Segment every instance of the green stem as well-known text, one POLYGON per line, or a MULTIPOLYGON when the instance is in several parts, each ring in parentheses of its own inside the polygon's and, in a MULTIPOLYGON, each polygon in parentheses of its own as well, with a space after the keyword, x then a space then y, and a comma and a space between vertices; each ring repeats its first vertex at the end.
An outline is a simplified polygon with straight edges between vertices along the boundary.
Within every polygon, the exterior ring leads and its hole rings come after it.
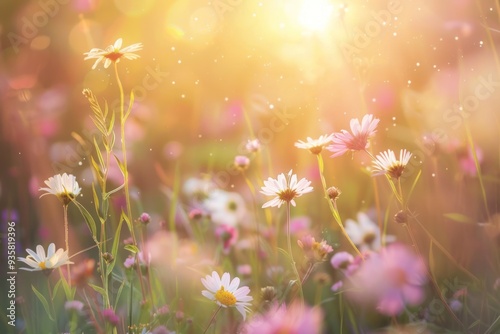
POLYGON ((51 286, 49 277, 47 276, 46 275, 47 282, 47 286, 51 304, 54 317, 54 321, 56 328, 57 333, 58 331, 58 326, 57 313, 54 306, 54 299, 51 286))
POLYGON ((344 227, 336 206, 335 202, 329 198, 327 190, 326 182, 324 176, 324 165, 323 160, 321 154, 317 154, 318 165, 320 177, 325 197, 328 202, 330 210, 342 233, 356 253, 363 259, 364 259, 362 254, 353 242, 347 233, 344 227))
MULTIPOLYGON (((450 307, 447 302, 440 289, 434 277, 426 266, 425 268, 427 277, 428 277, 435 292, 445 307, 447 311, 458 324, 465 330, 465 326, 450 307)), ((413 248, 414 248, 419 258, 423 258, 415 238, 411 229, 410 224, 406 223, 408 224, 404 224, 407 230, 409 236, 411 240, 413 248)))
POLYGON ((291 240, 290 223, 290 208, 290 202, 287 202, 287 208, 286 206, 287 212, 286 220, 287 228, 287 242, 288 252, 291 260, 292 270, 293 270, 296 277, 296 281, 298 285, 301 301, 302 302, 304 301, 304 297, 302 287, 301 281, 292 252, 291 240))
MULTIPOLYGON (((119 88, 120 98, 120 130, 122 154, 122 171, 124 179, 124 192, 126 203, 126 207, 127 215, 130 222, 129 229, 133 241, 133 245, 138 246, 133 225, 133 219, 131 207, 129 187, 128 169, 127 160, 127 156, 125 134, 125 124, 126 118, 124 110, 124 92, 123 87, 121 81, 119 77, 117 64, 118 63, 114 62, 114 68, 117 84, 119 88)), ((137 271, 139 279, 143 296, 143 300, 146 296, 144 285, 142 281, 141 276, 140 266, 136 265, 137 271)), ((138 254, 139 253, 135 253, 135 259, 137 264, 139 263, 138 254)))
POLYGON ((205 334, 208 330, 215 318, 220 310, 221 310, 222 306, 221 307, 220 305, 214 313, 209 322, 207 326, 203 332, 203 334, 205 334))
POLYGON ((302 284, 304 284, 307 279, 308 279, 310 275, 313 271, 317 263, 310 263, 309 267, 307 271, 303 277, 301 283, 302 284))
MULTIPOLYGON (((65 244, 66 250, 68 254, 68 258, 70 256, 69 251, 69 240, 68 213, 68 205, 64 203, 63 208, 64 221, 65 237, 65 244)), ((68 283, 70 287, 71 285, 71 278, 70 265, 68 264, 66 265, 67 271, 68 283)))
MULTIPOLYGON (((127 156, 125 134, 125 124, 126 118, 124 112, 124 92, 123 88, 118 72, 117 64, 115 61, 114 66, 116 80, 119 88, 120 96, 120 131, 121 139, 122 159, 124 183, 124 190, 126 202, 126 207, 127 215, 132 223, 133 219, 131 209, 130 197, 129 192, 129 182, 128 175, 127 156)), ((134 231, 133 226, 129 226, 130 231, 134 244, 137 245, 137 242, 134 231)))

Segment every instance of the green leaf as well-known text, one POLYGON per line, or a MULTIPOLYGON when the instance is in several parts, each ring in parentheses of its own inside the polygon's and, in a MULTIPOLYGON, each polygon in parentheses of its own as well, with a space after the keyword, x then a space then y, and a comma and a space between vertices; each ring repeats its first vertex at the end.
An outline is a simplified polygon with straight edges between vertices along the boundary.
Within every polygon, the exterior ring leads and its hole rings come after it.
POLYGON ((33 291, 38 298, 42 304, 48 316, 51 321, 54 321, 55 318, 51 311, 48 303, 44 296, 32 285, 32 287, 31 285, 33 291))
POLYGON ((406 202, 410 202, 409 201, 414 190, 421 175, 422 171, 423 170, 419 170, 419 171, 410 189, 408 193, 406 202))
POLYGON ((105 125, 104 124, 101 119, 98 118, 93 116, 90 116, 94 124, 99 131, 101 133, 105 133, 106 129, 105 125))
POLYGON ((99 146, 97 142, 95 136, 94 139, 94 144, 97 156, 101 169, 104 175, 106 172, 106 165, 103 158, 100 147, 99 146))
POLYGON ((385 174, 386 177, 393 192, 397 200, 402 204, 403 204, 403 201, 397 189, 396 188, 392 179, 388 174, 385 174))
POLYGON ((287 251, 282 248, 278 247, 278 251, 284 255, 286 255, 284 256, 288 259, 286 260, 292 261, 292 257, 289 255, 287 251))
POLYGON ((134 254, 138 253, 139 251, 138 247, 134 245, 126 245, 125 244, 124 249, 129 251, 134 254))
POLYGON ((60 280, 64 291, 66 296, 66 300, 73 300, 76 292, 76 288, 74 287, 70 287, 65 277, 64 277, 62 273, 61 268, 59 268, 59 270, 61 278, 60 280))
POLYGON ((100 202, 98 197, 97 194, 95 187, 95 183, 92 183, 92 188, 94 204, 97 212, 99 211, 100 206, 100 202))
POLYGON ((100 167, 92 156, 90 157, 91 161, 91 165, 95 171, 98 183, 102 186, 104 181, 102 171, 100 167))
POLYGON ((122 175, 126 175, 126 167, 114 153, 113 156, 114 156, 120 170, 121 171, 122 175))
POLYGON ((473 223, 473 220, 467 216, 464 215, 459 213, 447 213, 443 215, 443 216, 451 220, 462 223, 473 223))
POLYGON ((105 296, 106 298, 107 294, 106 290, 101 287, 98 286, 91 283, 88 283, 89 286, 93 288, 96 292, 100 293, 104 298, 105 296))
POLYGON ((111 150, 114 146, 115 144, 116 136, 114 132, 112 132, 111 135, 110 143, 109 144, 110 148, 109 151, 111 151, 111 150))
MULTIPOLYGON (((114 133, 113 129, 115 121, 115 113, 111 113, 111 118, 109 122, 107 130, 107 134, 108 136, 113 133, 114 133)), ((108 106, 106 102, 105 107, 106 113, 107 115, 108 110, 108 106)))
POLYGON ((118 187, 108 192, 103 195, 103 196, 106 201, 109 197, 109 196, 118 191, 122 189, 123 189, 124 185, 125 184, 123 184, 118 187))
POLYGON ((122 216, 121 216, 125 222, 126 222, 130 232, 131 230, 132 232, 133 226, 129 218, 126 214, 123 213, 123 210, 122 212, 122 216))
POLYGON ((62 282, 62 278, 60 278, 55 285, 53 289, 53 296, 57 296, 57 294, 62 282))
POLYGON ((118 303, 122 293, 122 291, 126 283, 126 280, 122 280, 122 283, 121 283, 119 288, 116 294, 115 298, 115 302, 114 309, 117 309, 118 303))
POLYGON ((119 240, 120 240, 120 236, 123 220, 121 218, 117 228, 115 232, 112 248, 111 253, 113 257, 114 260, 107 266, 106 273, 106 277, 110 276, 109 275, 112 271, 115 265, 117 256, 119 240))
POLYGON ((73 203, 77 206, 85 220, 91 232, 94 239, 94 240, 98 240, 96 238, 96 225, 94 220, 90 213, 86 210, 84 206, 79 203, 78 201, 74 200, 73 203))
POLYGON ((132 109, 135 97, 134 96, 133 89, 130 94, 130 99, 128 108, 126 114, 124 116, 124 120, 126 120, 130 114, 130 113, 132 109))

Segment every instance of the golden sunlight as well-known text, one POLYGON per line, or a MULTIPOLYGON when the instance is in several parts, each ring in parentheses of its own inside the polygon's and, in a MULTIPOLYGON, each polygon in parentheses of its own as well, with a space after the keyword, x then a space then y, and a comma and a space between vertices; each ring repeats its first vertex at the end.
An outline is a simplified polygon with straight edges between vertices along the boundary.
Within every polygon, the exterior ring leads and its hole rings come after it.
POLYGON ((312 31, 320 31, 326 28, 332 15, 333 7, 332 3, 328 0, 304 0, 300 8, 299 13, 298 19, 301 26, 306 29, 312 31))

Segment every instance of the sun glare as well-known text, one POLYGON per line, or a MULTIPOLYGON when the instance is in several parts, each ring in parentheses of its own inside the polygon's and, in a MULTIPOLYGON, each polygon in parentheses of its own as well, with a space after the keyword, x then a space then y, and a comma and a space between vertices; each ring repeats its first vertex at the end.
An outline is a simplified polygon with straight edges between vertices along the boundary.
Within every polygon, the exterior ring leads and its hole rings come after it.
POLYGON ((327 0, 304 0, 300 8, 298 17, 300 25, 304 28, 311 31, 319 31, 323 30, 327 26, 332 15, 333 7, 332 3, 327 0))

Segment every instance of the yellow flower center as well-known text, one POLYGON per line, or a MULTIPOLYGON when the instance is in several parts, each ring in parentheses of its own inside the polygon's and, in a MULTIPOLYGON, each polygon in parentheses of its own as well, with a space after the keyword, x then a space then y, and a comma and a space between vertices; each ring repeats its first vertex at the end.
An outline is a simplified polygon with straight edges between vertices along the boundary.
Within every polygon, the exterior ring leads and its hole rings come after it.
POLYGON ((39 267, 43 270, 47 269, 46 266, 45 261, 43 261, 39 263, 39 267))
POLYGON ((215 297, 217 301, 223 305, 227 306, 231 306, 235 304, 236 304, 236 298, 233 293, 230 292, 225 290, 223 286, 215 293, 215 297))
POLYGON ((298 195, 296 191, 291 189, 286 189, 278 194, 280 200, 284 201, 285 202, 289 202, 293 200, 298 195))

